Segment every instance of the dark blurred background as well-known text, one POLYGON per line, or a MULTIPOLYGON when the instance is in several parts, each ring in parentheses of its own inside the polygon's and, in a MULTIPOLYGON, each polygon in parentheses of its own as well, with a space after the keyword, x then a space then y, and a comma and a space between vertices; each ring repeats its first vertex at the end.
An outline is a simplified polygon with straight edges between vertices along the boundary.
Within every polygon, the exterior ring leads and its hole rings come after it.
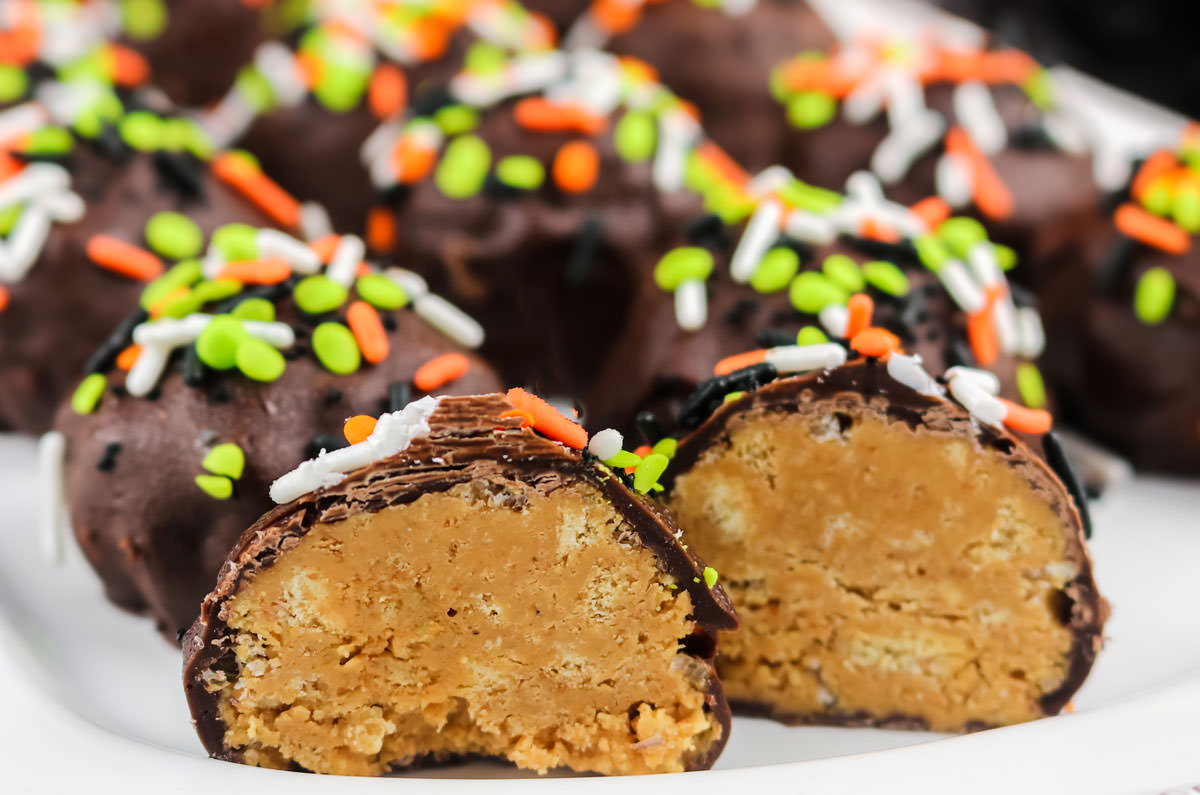
POLYGON ((1200 117, 1200 40, 1192 13, 1200 12, 1200 4, 1183 0, 1141 0, 1137 2, 1115 2, 1103 0, 941 0, 940 5, 993 31, 1003 42, 1025 49, 1046 65, 1066 63, 1105 81, 1175 109, 1194 118, 1200 117))

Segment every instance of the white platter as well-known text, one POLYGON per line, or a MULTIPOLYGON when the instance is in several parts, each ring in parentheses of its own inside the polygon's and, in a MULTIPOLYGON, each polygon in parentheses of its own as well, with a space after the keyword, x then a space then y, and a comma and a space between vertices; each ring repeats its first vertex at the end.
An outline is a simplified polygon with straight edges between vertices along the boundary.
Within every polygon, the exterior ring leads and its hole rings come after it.
POLYGON ((786 792, 970 792, 1149 793, 1200 782, 1200 528, 1200 484, 1142 478, 1107 495, 1094 511, 1097 530, 1093 544, 1098 580, 1114 607, 1106 649, 1075 702, 1076 714, 962 737, 874 730, 780 726, 765 720, 735 719, 731 742, 713 772, 631 779, 574 778, 530 781, 511 768, 481 763, 410 774, 403 779, 359 780, 250 769, 206 759, 190 726, 179 680, 179 655, 144 620, 120 612, 104 602, 98 581, 70 543, 63 566, 47 562, 37 533, 34 446, 29 440, 0 436, 0 701, 0 793, 87 792, 209 793, 254 791, 259 793, 454 792, 532 791, 567 794, 587 790, 716 792, 745 787, 786 787, 786 792))

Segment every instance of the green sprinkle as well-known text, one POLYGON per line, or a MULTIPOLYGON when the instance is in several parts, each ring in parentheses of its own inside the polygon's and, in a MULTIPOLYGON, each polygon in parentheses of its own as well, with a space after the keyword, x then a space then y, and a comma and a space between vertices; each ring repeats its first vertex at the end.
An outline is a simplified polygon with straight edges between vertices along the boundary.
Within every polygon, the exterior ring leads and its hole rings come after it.
POLYGON ((1195 234, 1200 231, 1200 190, 1184 188, 1176 193, 1171 209, 1172 215, 1177 224, 1190 234, 1195 234))
POLYGON ((201 311, 203 304, 191 291, 174 300, 164 306, 161 313, 163 317, 179 319, 201 311))
POLYGON ((217 370, 229 370, 234 368, 237 364, 239 346, 249 338, 241 321, 227 315, 221 315, 213 318, 201 333, 195 343, 195 349, 200 360, 207 366, 217 370))
POLYGON ((904 296, 910 291, 910 284, 908 278, 900 268, 891 262, 883 261, 872 261, 865 263, 862 267, 863 276, 869 285, 886 294, 893 296, 904 296))
POLYGON ((236 443, 223 443, 213 447, 204 458, 201 463, 202 468, 213 474, 225 476, 233 480, 240 479, 243 473, 245 464, 245 457, 243 451, 236 443))
POLYGON ((336 113, 346 113, 357 107, 366 91, 370 80, 370 71, 358 65, 348 65, 326 60, 323 64, 320 77, 312 92, 315 98, 326 108, 336 113))
POLYGON ((993 253, 996 259, 997 265, 1004 271, 1008 271, 1015 267, 1017 263, 1017 256, 1015 250, 1007 246, 993 243, 993 253))
POLYGON ((615 469, 624 469, 630 467, 635 467, 642 462, 642 458, 634 453, 622 450, 616 454, 603 462, 608 466, 615 469))
POLYGON ((678 441, 670 437, 664 437, 657 442, 652 448, 652 452, 663 455, 670 459, 674 457, 678 447, 678 441))
POLYGON ((805 346, 810 345, 823 344, 829 341, 827 336, 823 330, 815 326, 808 325, 801 328, 797 335, 797 345, 805 346))
POLYGON ((9 206, 0 211, 0 235, 8 235, 22 214, 24 209, 24 203, 17 203, 9 206))
POLYGON ((617 153, 626 162, 636 163, 648 161, 654 154, 657 143, 657 128, 654 115, 648 111, 637 110, 625 113, 616 125, 614 132, 614 142, 617 153))
POLYGON ((150 217, 145 226, 145 236, 149 247, 166 258, 180 260, 195 257, 200 253, 203 245, 203 235, 198 225, 188 217, 176 212, 161 211, 150 217))
POLYGON ((408 296, 402 288, 384 274, 372 273, 358 278, 356 282, 356 290, 360 298, 377 309, 386 310, 393 310, 398 309, 406 305, 408 301, 408 296))
POLYGON ((636 467, 634 474, 634 489, 643 494, 648 493, 658 482, 659 477, 664 473, 669 463, 669 459, 664 455, 657 453, 650 453, 636 467))
POLYGON ((520 155, 513 155, 502 158, 496 165, 495 174, 498 180, 505 185, 522 190, 535 190, 541 186, 545 178, 545 169, 541 162, 532 156, 520 155))
POLYGON ((52 126, 46 126, 32 132, 24 149, 25 153, 44 155, 63 155, 71 152, 74 146, 74 140, 68 130, 62 127, 52 126))
POLYGON ((312 335, 312 347, 317 358, 325 368, 339 375, 347 375, 357 371, 361 362, 361 354, 353 335, 347 327, 339 323, 326 322, 317 326, 312 335))
POLYGON ((828 213, 840 205, 842 201, 842 196, 835 192, 813 186, 798 180, 791 180, 782 187, 780 195, 784 201, 805 210, 819 214, 828 213))
POLYGON ((719 574, 718 574, 717 570, 710 566, 706 566, 702 572, 702 577, 707 588, 712 589, 717 582, 719 574))
POLYGON ((261 163, 255 155, 247 150, 243 149, 230 149, 226 153, 242 161, 248 166, 258 171, 262 171, 261 163))
POLYGON ((800 262, 798 254, 792 248, 782 247, 777 247, 768 251, 760 262, 750 280, 751 287, 761 293, 771 293, 786 289, 799 270, 800 262))
POLYGON ((434 114, 434 120, 445 136, 453 136, 469 132, 477 127, 479 123, 479 112, 469 105, 455 104, 445 106, 437 110, 434 114))
POLYGON ((263 322, 274 322, 276 315, 275 308, 271 301, 264 298, 255 297, 243 300, 232 311, 232 316, 240 320, 263 322))
POLYGON ((168 13, 165 2, 161 0, 123 0, 122 11, 122 25, 125 32, 133 39, 148 39, 157 36, 166 27, 168 20, 168 13))
POLYGON ((826 93, 817 91, 804 91, 791 96, 786 102, 786 112, 789 122, 794 126, 803 130, 810 130, 819 128, 829 123, 834 117, 837 106, 834 97, 826 93))
POLYGON ((267 78, 257 67, 251 65, 245 67, 240 70, 235 81, 235 89, 257 113, 263 113, 273 108, 276 102, 274 87, 267 78))
POLYGON ((211 244, 220 254, 225 261, 229 262, 253 260, 258 258, 258 248, 256 240, 257 229, 247 224, 237 223, 230 223, 217 228, 212 235, 211 244))
POLYGON ((261 340, 254 338, 245 339, 236 349, 236 366, 241 373, 252 380, 262 382, 271 382, 277 380, 284 372, 286 365, 284 357, 271 345, 261 340))
POLYGON ((1018 391, 1026 406, 1036 409, 1044 408, 1047 401, 1047 396, 1042 376, 1039 369, 1032 362, 1023 362, 1017 365, 1016 376, 1018 391))
POLYGON ((669 251, 659 262, 654 269, 654 280, 658 287, 671 293, 685 281, 704 280, 712 273, 714 263, 712 254, 706 249, 698 247, 680 247, 669 251))
POLYGON ((348 298, 348 292, 345 287, 323 275, 319 274, 307 277, 299 282, 294 289, 294 298, 297 306, 304 312, 308 314, 320 314, 332 311, 342 306, 348 298))
POLYGON ((143 309, 149 310, 177 288, 191 286, 203 278, 201 264, 193 259, 178 263, 161 276, 148 284, 141 294, 140 305, 143 309))
POLYGON ((950 251, 940 238, 930 233, 913 239, 913 243, 920 261, 930 270, 936 274, 951 257, 950 251))
POLYGON ((94 47, 87 53, 59 66, 57 70, 58 79, 63 82, 79 83, 84 82, 92 82, 102 84, 109 82, 109 73, 107 60, 104 56, 105 52, 104 47, 94 47))
POLYGON ((466 53, 464 64, 466 70, 476 74, 490 74, 498 72, 504 68, 507 58, 504 50, 499 46, 486 42, 481 41, 473 44, 466 53))
POLYGON ((207 494, 214 499, 221 500, 229 499, 232 495, 233 491, 233 482, 227 477, 216 475, 198 475, 193 479, 197 486, 207 494))
POLYGON ((477 194, 483 188, 491 162, 491 154, 487 144, 478 136, 471 134, 455 137, 447 147, 435 173, 435 183, 441 192, 450 198, 467 199, 477 194))
POLYGON ((797 276, 792 282, 789 289, 789 299, 796 309, 807 314, 816 315, 827 306, 833 304, 844 304, 849 298, 848 292, 821 274, 813 271, 807 271, 797 276))
POLYGON ((1173 195, 1171 181, 1165 177, 1160 177, 1151 181, 1142 199, 1142 204, 1149 212, 1162 216, 1168 215, 1172 211, 1173 195))
POLYGON ((793 92, 786 79, 787 69, 788 63, 779 63, 771 71, 768 78, 769 91, 774 99, 781 104, 786 102, 788 98, 793 92))
POLYGON ((92 413, 97 407, 106 387, 106 379, 104 375, 99 373, 94 373, 85 377, 74 392, 71 399, 71 405, 76 414, 85 415, 92 413))
POLYGON ((747 393, 744 391, 735 391, 725 394, 723 397, 723 402, 728 403, 741 399, 747 393))
POLYGON ((231 279, 218 279, 200 282, 193 290, 193 294, 200 304, 223 300, 238 294, 244 289, 242 283, 231 279))
POLYGON ((125 115, 118 124, 118 130, 123 141, 132 148, 139 151, 151 151, 162 147, 163 137, 163 126, 162 121, 158 116, 146 111, 134 111, 125 115))
POLYGON ((0 102, 6 103, 18 100, 25 94, 28 88, 28 78, 23 69, 9 64, 0 64, 0 102))
POLYGON ((1174 302, 1176 286, 1175 281, 1170 272, 1162 267, 1152 267, 1140 276, 1136 287, 1134 298, 1134 308, 1136 316, 1146 325, 1159 325, 1169 316, 1174 302))
POLYGON ((822 273, 833 283, 849 293, 859 292, 864 289, 865 285, 864 277, 857 263, 850 257, 844 254, 831 254, 825 258, 822 264, 822 273))
POLYGON ((1053 104, 1054 96, 1053 80, 1047 69, 1039 68, 1030 75, 1022 84, 1022 88, 1031 101, 1042 110, 1049 110, 1053 104))
POLYGON ((114 122, 121 117, 124 109, 120 99, 110 90, 105 90, 97 101, 82 109, 73 121, 73 125, 79 134, 88 138, 96 138, 104 128, 104 122, 114 122))
POLYGON ((964 217, 956 217, 945 220, 937 229, 937 234, 956 256, 964 258, 974 245, 987 239, 986 230, 980 222, 972 218, 964 217))

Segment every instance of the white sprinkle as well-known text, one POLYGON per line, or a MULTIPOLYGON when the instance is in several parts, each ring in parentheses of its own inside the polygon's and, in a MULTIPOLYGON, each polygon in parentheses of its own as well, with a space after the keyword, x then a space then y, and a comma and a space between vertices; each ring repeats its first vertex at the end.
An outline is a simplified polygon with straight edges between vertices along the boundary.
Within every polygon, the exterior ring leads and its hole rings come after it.
POLYGON ((652 179, 655 187, 661 192, 672 193, 679 191, 683 186, 687 154, 700 131, 694 119, 679 108, 662 113, 659 119, 659 141, 652 166, 652 179))
POLYGON ((65 439, 61 432, 51 431, 40 437, 37 450, 40 493, 39 527, 43 551, 48 562, 58 565, 62 562, 65 545, 64 532, 65 528, 64 491, 65 439))
POLYGON ((277 258, 285 260, 294 272, 307 275, 318 272, 321 267, 320 258, 308 245, 292 236, 274 229, 261 229, 256 232, 255 240, 260 258, 277 258))
POLYGON ((949 381, 959 378, 964 378, 971 381, 988 394, 994 396, 999 394, 1001 387, 1000 379, 993 373, 987 370, 956 365, 949 368, 945 373, 945 378, 949 381))
POLYGON ((16 223, 8 239, 9 273, 12 281, 20 281, 36 261, 41 252, 49 234, 51 223, 50 217, 44 209, 37 204, 30 204, 25 209, 16 223))
POLYGON ((452 340, 469 349, 475 349, 482 345, 485 335, 482 326, 465 312, 442 297, 432 293, 428 293, 414 299, 414 310, 416 314, 452 340))
POLYGON ((832 243, 837 235, 837 228, 834 222, 830 217, 818 215, 814 213, 797 209, 789 213, 785 219, 784 228, 788 236, 798 241, 821 245, 832 243))
POLYGON ((885 201, 881 185, 877 177, 869 171, 859 170, 851 174, 846 181, 846 192, 856 199, 868 206, 880 204, 885 201))
POLYGON ((746 192, 756 199, 761 199, 775 193, 794 181, 795 177, 786 167, 779 165, 774 165, 766 168, 754 176, 746 185, 746 192))
POLYGON ((309 201, 301 204, 299 225, 302 237, 308 241, 314 241, 333 233, 333 226, 328 214, 324 207, 316 202, 309 201))
POLYGON ((472 74, 463 72, 453 77, 449 84, 449 91, 454 98, 465 104, 477 107, 486 107, 494 104, 504 99, 509 93, 503 75, 496 74, 482 75, 472 74))
POLYGON ((385 190, 398 183, 398 173, 396 160, 391 153, 386 153, 366 163, 370 180, 373 187, 379 190, 385 190))
POLYGON ((358 267, 363 260, 365 253, 365 245, 360 237, 353 235, 344 235, 340 239, 337 247, 326 270, 325 275, 331 280, 348 288, 354 284, 358 267))
POLYGON ((947 292, 961 310, 969 314, 973 314, 984 309, 986 305, 985 295, 981 288, 975 283, 966 267, 960 260, 949 260, 943 266, 938 275, 947 292))
POLYGON ((846 306, 834 303, 828 305, 819 311, 818 318, 828 335, 835 338, 845 338, 849 314, 846 306))
POLYGON ((82 218, 86 210, 86 206, 82 198, 71 190, 61 190, 48 193, 34 198, 33 201, 46 212, 53 221, 60 223, 74 223, 82 218))
POLYGON ((49 115, 45 107, 35 102, 26 102, 0 112, 0 141, 8 141, 43 127, 49 120, 49 115))
POLYGON ((705 282, 701 280, 688 280, 681 283, 676 289, 674 295, 674 302, 676 319, 680 328, 686 331, 696 331, 703 328, 707 320, 707 291, 705 282))
POLYGON ((733 17, 742 16, 750 12, 756 6, 756 0, 723 0, 722 5, 722 10, 728 15, 733 17))
POLYGON ((929 113, 925 103, 923 89, 913 73, 908 69, 889 67, 883 70, 880 76, 886 101, 889 126, 894 130, 901 130, 914 123, 916 118, 929 113))
POLYGON ((133 366, 127 374, 125 384, 127 392, 133 397, 144 397, 152 391, 159 381, 165 368, 171 349, 164 345, 144 344, 133 366))
POLYGON ((291 347, 295 341, 295 336, 293 328, 285 323, 274 321, 270 322, 245 320, 241 322, 248 335, 281 349, 291 347))
POLYGON ((1042 321, 1037 310, 1031 307, 1023 307, 1016 310, 1016 323, 1018 331, 1017 353, 1030 359, 1035 359, 1043 353, 1045 345, 1045 335, 1042 321))
POLYGON ((844 99, 842 107, 844 115, 847 121, 854 125, 862 125, 871 121, 880 111, 884 105, 885 91, 884 85, 886 77, 882 74, 875 74, 862 82, 844 99))
POLYGON ((603 461, 611 458, 621 451, 623 444, 623 437, 620 432, 612 428, 606 428, 593 435, 588 444, 588 451, 603 461))
POLYGON ((31 200, 37 197, 69 189, 71 180, 70 175, 64 168, 54 163, 35 162, 28 165, 24 170, 0 184, 0 209, 31 200))
POLYGON ((1124 149, 1111 145, 1098 145, 1093 152, 1093 175, 1098 187, 1105 191, 1113 191, 1121 189, 1128 180, 1132 167, 1132 159, 1124 149))
POLYGON ((413 271, 396 267, 391 267, 386 270, 386 275, 395 283, 402 288, 411 301, 415 301, 429 292, 428 284, 425 279, 413 271))
POLYGON ((136 326, 133 331, 133 341, 137 344, 145 346, 161 346, 169 349, 190 343, 197 339, 212 319, 212 315, 200 313, 196 313, 181 319, 163 318, 136 326))
POLYGON ((249 100, 234 90, 206 110, 200 118, 200 124, 211 139, 218 147, 226 147, 243 135, 258 115, 256 110, 249 100))
POLYGON ((276 102, 283 107, 292 106, 302 102, 307 92, 305 81, 301 73, 295 56, 289 48, 279 42, 269 41, 259 46, 254 55, 254 64, 273 88, 276 102))
POLYGON ((935 169, 935 186, 938 195, 954 208, 960 208, 966 206, 970 202, 973 190, 973 183, 969 166, 960 155, 945 153, 938 159, 935 169))
POLYGON ((833 369, 845 363, 847 359, 846 349, 835 343, 821 343, 810 345, 794 345, 780 346, 768 349, 765 355, 765 362, 771 364, 781 374, 833 369))
POLYGON ((944 121, 938 113, 922 109, 904 121, 904 125, 895 125, 890 133, 880 142, 872 156, 871 168, 885 184, 894 184, 904 177, 914 161, 932 147, 941 137, 944 130, 944 121))
POLYGON ((392 119, 379 125, 367 136, 359 150, 360 158, 363 163, 371 163, 381 158, 386 158, 390 156, 396 142, 404 131, 404 123, 398 119, 392 119))
POLYGON ((1006 294, 994 302, 992 310, 993 326, 995 330, 998 346, 1002 353, 1010 355, 1016 352, 1019 343, 1019 339, 1014 305, 1010 295, 1006 294))
POLYGON ((730 266, 730 275, 736 283, 746 283, 752 278, 766 252, 779 236, 779 226, 783 211, 782 205, 774 199, 766 199, 759 204, 748 222, 731 258, 730 266))
POLYGON ((225 264, 225 259, 217 247, 210 242, 209 246, 201 262, 202 272, 203 276, 207 279, 215 279, 221 271, 225 264))
POLYGON ((983 389, 975 379, 960 376, 949 380, 949 390, 956 400, 979 422, 997 427, 1001 426, 1007 414, 1007 407, 996 398, 983 389))
POLYGON ((944 396, 944 390, 930 374, 925 370, 919 355, 907 355, 894 353, 887 359, 887 372, 895 380, 920 394, 928 396, 944 396))
POLYGON ((974 244, 968 252, 967 257, 967 262, 977 282, 985 287, 1002 284, 1006 281, 1004 275, 997 262, 994 245, 989 241, 984 240, 974 244))
POLYGON ((608 34, 596 24, 590 14, 584 13, 573 23, 563 40, 563 48, 572 49, 579 47, 602 47, 608 38, 608 34))
POLYGON ((68 126, 86 109, 94 106, 103 100, 106 89, 101 83, 94 81, 65 82, 51 81, 44 81, 37 86, 34 93, 37 101, 41 103, 54 121, 62 126, 68 126))
POLYGON ((274 502, 282 504, 321 488, 337 485, 351 471, 402 452, 417 438, 425 436, 431 431, 428 421, 438 406, 439 398, 428 396, 411 403, 399 411, 386 414, 380 417, 371 435, 362 442, 331 452, 322 451, 317 458, 308 460, 273 482, 269 494, 274 502))
POLYGON ((1000 117, 989 89, 982 82, 969 81, 957 85, 953 95, 953 105, 956 118, 980 151, 986 155, 994 155, 1003 150, 1007 140, 1007 132, 1003 121, 1000 117))
POLYGON ((1054 145, 1066 153, 1082 157, 1090 151, 1089 137, 1080 124, 1080 120, 1058 111, 1051 111, 1043 114, 1042 121, 1042 129, 1054 145))
POLYGON ((506 74, 510 94, 529 93, 540 90, 563 78, 567 74, 568 64, 568 55, 559 49, 544 52, 521 55, 511 61, 506 74))

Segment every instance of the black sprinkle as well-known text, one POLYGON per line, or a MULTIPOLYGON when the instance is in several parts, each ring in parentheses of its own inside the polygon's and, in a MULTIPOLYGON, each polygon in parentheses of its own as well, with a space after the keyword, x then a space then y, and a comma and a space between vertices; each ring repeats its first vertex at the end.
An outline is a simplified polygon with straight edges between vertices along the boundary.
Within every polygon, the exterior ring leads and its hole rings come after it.
POLYGON ((796 310, 792 309, 782 309, 773 312, 770 318, 770 324, 774 326, 781 326, 798 320, 804 316, 796 310))
POLYGON ((692 244, 721 250, 729 248, 732 244, 725 225, 720 216, 711 213, 702 215, 689 222, 685 230, 686 239, 692 244))
POLYGON ((341 449, 348 446, 344 439, 330 434, 316 434, 309 442, 305 450, 305 458, 313 458, 317 457, 322 449, 329 451, 341 449))
POLYGON ((654 413, 648 410, 639 412, 636 416, 635 421, 636 426, 647 444, 654 445, 664 437, 662 429, 654 413))
POLYGON ((104 122, 99 134, 94 140, 96 146, 102 154, 114 160, 123 161, 128 158, 131 152, 122 139, 116 127, 111 122, 104 122))
POLYGON ((522 189, 503 182, 493 174, 488 174, 483 185, 482 190, 483 195, 489 198, 503 201, 517 199, 527 192, 522 189))
POLYGON ((602 219, 597 215, 592 215, 585 220, 576 236, 565 264, 565 276, 566 284, 571 287, 578 287, 587 280, 594 266, 598 249, 605 231, 602 219))
POLYGON ((159 400, 162 396, 162 392, 161 387, 156 386, 148 392, 144 397, 144 399, 152 402, 159 400))
POLYGON ((308 352, 308 346, 298 342, 286 350, 282 351, 282 355, 286 361, 293 361, 297 360, 303 356, 308 352))
POLYGON ((889 261, 902 267, 905 265, 914 266, 919 264, 916 250, 914 246, 909 240, 905 239, 898 242, 889 242, 856 236, 848 238, 848 243, 859 252, 874 259, 881 259, 889 261))
POLYGON ((411 107, 411 115, 415 117, 429 116, 441 108, 452 105, 457 101, 449 89, 449 85, 445 83, 431 84, 427 83, 421 85, 415 93, 411 107))
POLYGON ((1093 293, 1101 296, 1110 295, 1120 279, 1126 275, 1132 266, 1138 246, 1137 242, 1131 238, 1121 235, 1115 242, 1093 276, 1092 287, 1093 293))
POLYGON ((327 388, 324 395, 324 401, 325 405, 330 406, 339 402, 343 399, 344 395, 341 390, 331 386, 332 387, 327 388))
POLYGON ((393 332, 398 328, 398 321, 394 312, 380 312, 381 322, 386 331, 393 332))
POLYGON ((110 394, 117 398, 122 398, 129 395, 122 384, 114 384, 109 387, 110 394))
POLYGON ((48 163, 58 165, 68 170, 71 169, 73 161, 70 154, 52 153, 42 153, 14 152, 10 154, 15 160, 25 163, 48 163))
POLYGON ((112 442, 107 445, 103 453, 96 466, 99 471, 106 472, 110 472, 114 470, 116 466, 116 460, 123 447, 122 443, 116 442, 112 442))
POLYGON ((758 331, 755 336, 755 342, 758 347, 765 348, 797 344, 797 334, 783 329, 769 328, 758 331))
POLYGON ((1010 141, 1013 147, 1026 150, 1057 151, 1057 147, 1041 124, 1031 123, 1023 126, 1014 131, 1010 136, 1010 141))
POLYGON ((1075 503, 1080 515, 1085 537, 1089 539, 1092 537, 1092 524, 1086 496, 1074 469, 1067 458, 1055 433, 1052 431, 1042 436, 1042 444, 1047 463, 1068 489, 1075 503))
POLYGON ((389 385, 388 392, 388 399, 389 411, 398 411, 402 409, 410 403, 412 399, 412 391, 410 382, 406 381, 396 381, 389 385))
POLYGON ((1015 305, 1019 308, 1036 308, 1038 304, 1036 295, 1029 289, 1010 281, 1008 284, 1009 291, 1015 305))
POLYGON ((183 356, 181 368, 183 381, 187 386, 195 388, 202 386, 205 381, 207 369, 198 354, 195 345, 188 345, 183 356))
POLYGON ((187 631, 186 627, 178 629, 176 634, 177 638, 177 644, 181 646, 187 631))
POLYGON ((197 198, 203 195, 203 185, 202 168, 200 162, 191 155, 177 152, 157 151, 153 157, 153 163, 164 184, 174 188, 187 197, 197 198))
POLYGON ((979 366, 969 345, 964 339, 955 339, 946 346, 945 354, 947 367, 958 365, 959 366, 974 368, 979 366))
POLYGON ((679 412, 678 421, 683 428, 689 430, 695 429, 719 407, 728 393, 742 391, 751 391, 773 380, 777 375, 776 367, 767 363, 760 363, 725 375, 711 378, 701 383, 693 394, 686 399, 679 412))
POLYGON ((114 366, 116 358, 131 342, 132 333, 134 328, 147 320, 149 316, 144 310, 139 309, 124 319, 111 334, 88 359, 84 366, 85 373, 105 373, 114 366))
POLYGON ((741 327, 758 311, 761 304, 761 300, 754 297, 747 297, 739 300, 726 314, 724 320, 729 325, 741 327))
POLYGON ((376 197, 377 203, 391 207, 397 207, 405 203, 411 194, 412 189, 410 185, 398 183, 377 192, 376 197))

